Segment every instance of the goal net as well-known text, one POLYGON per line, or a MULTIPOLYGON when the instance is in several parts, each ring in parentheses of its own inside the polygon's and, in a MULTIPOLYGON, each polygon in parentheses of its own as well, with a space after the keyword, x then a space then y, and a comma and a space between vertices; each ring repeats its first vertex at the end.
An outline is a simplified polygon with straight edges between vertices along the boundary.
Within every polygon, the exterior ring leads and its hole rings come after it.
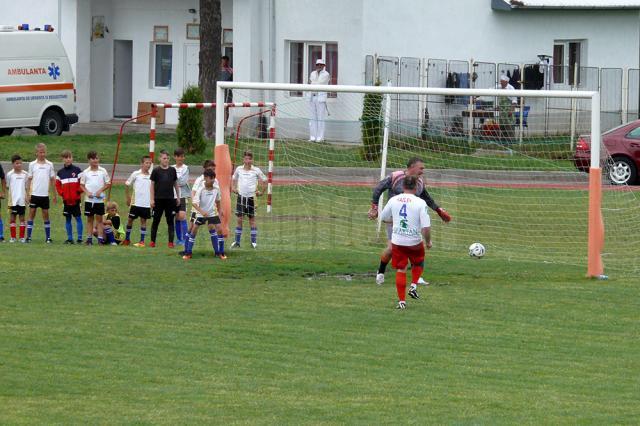
MULTIPOLYGON (((609 167, 612 160, 602 143, 599 161, 590 184, 591 136, 599 126, 597 94, 576 92, 330 86, 326 102, 317 102, 316 94, 305 90, 310 86, 248 83, 223 83, 232 88, 235 103, 264 99, 276 103, 273 160, 272 210, 268 214, 266 197, 256 199, 261 249, 341 249, 378 253, 386 241, 386 228, 367 218, 374 188, 382 178, 395 171, 404 170, 409 159, 417 156, 425 161, 424 181, 431 198, 454 218, 447 224, 431 209, 433 249, 429 256, 466 257, 469 244, 483 242, 492 259, 589 266, 591 276, 603 272, 595 265, 601 258, 608 271, 636 273, 640 268, 634 260, 640 253, 640 241, 636 225, 640 212, 640 205, 635 188, 620 183, 619 170, 609 167), (603 248, 599 243, 601 220, 606 230, 603 248)), ((234 152, 253 151, 255 164, 266 173, 270 154, 266 118, 261 115, 244 119, 234 142, 234 152)), ((237 123, 251 112, 232 110, 232 121, 237 123)), ((379 208, 389 199, 386 191, 379 208)), ((241 164, 241 157, 236 155, 235 165, 241 164)))

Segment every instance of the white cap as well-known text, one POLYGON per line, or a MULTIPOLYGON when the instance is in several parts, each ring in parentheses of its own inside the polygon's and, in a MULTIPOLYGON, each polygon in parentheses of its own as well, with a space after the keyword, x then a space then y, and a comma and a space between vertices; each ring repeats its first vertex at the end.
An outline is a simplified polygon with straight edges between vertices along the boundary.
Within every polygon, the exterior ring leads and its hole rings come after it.
POLYGON ((316 65, 325 65, 325 63, 323 59, 317 59, 316 61, 316 65))
POLYGON ((508 76, 504 75, 504 74, 500 76, 500 81, 504 81, 509 82, 510 80, 508 76))

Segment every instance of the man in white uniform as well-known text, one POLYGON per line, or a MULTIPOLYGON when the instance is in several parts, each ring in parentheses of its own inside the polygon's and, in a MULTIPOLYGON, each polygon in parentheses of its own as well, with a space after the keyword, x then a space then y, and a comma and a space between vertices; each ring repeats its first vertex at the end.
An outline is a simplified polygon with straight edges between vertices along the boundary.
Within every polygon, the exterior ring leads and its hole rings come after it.
MULTIPOLYGON (((508 140, 514 137, 515 123, 515 117, 514 113, 517 102, 517 96, 510 96, 508 97, 499 97, 498 100, 499 113, 498 118, 498 122, 500 126, 501 137, 508 140)), ((499 89, 504 90, 513 91, 515 95, 515 88, 509 84, 509 78, 505 75, 500 76, 500 85, 499 89)))
MULTIPOLYGON (((327 102, 327 92, 311 92, 310 97, 310 110, 311 114, 310 123, 310 137, 309 141, 313 142, 317 141, 320 142, 324 141, 325 118, 327 111, 326 100, 327 102)), ((314 85, 328 85, 330 81, 330 75, 325 69, 325 63, 323 59, 318 59, 316 62, 316 69, 309 75, 309 84, 314 85)))
POLYGON ((381 213, 381 220, 386 221, 393 220, 392 239, 392 265, 396 270, 396 285, 399 302, 397 308, 406 309, 406 274, 408 263, 411 262, 412 283, 408 294, 415 299, 419 298, 416 290, 418 280, 421 276, 424 268, 425 244, 428 250, 432 247, 430 235, 430 220, 427 210, 426 202, 415 195, 419 180, 414 176, 406 176, 403 183, 404 193, 391 198, 381 213))

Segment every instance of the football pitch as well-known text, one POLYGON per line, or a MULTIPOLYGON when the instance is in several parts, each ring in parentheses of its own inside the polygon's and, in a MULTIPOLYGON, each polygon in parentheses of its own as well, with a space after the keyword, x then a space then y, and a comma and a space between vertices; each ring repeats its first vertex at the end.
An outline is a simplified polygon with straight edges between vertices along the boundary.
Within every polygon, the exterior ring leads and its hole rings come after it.
MULTIPOLYGON (((265 244, 255 251, 245 247, 231 252, 227 261, 215 260, 203 231, 191 261, 186 262, 166 246, 166 226, 162 222, 158 248, 63 246, 64 232, 60 205, 52 207, 54 245, 45 245, 39 215, 31 244, 0 244, 0 423, 95 423, 358 424, 411 423, 502 424, 525 423, 636 423, 640 415, 640 339, 637 278, 621 275, 604 282, 585 279, 585 266, 506 259, 503 254, 492 256, 492 246, 500 246, 499 233, 481 234, 482 239, 492 237, 484 260, 468 258, 462 239, 440 251, 446 240, 437 233, 458 235, 434 219, 435 246, 427 261, 425 276, 432 285, 418 289, 423 299, 409 302, 407 311, 397 311, 393 271, 389 267, 386 283, 378 288, 372 281, 382 243, 370 240, 336 244, 323 219, 332 215, 325 201, 304 209, 290 195, 284 220, 263 220, 259 238, 265 244), (279 231, 291 239, 269 237, 279 231)), ((375 235, 372 225, 356 210, 352 229, 370 228, 362 235, 375 235)), ((469 223, 462 212, 474 210, 451 205, 455 220, 469 223)), ((349 195, 365 202, 371 189, 351 189, 349 195)), ((122 202, 122 187, 116 187, 113 198, 122 202)), ((502 214, 522 215, 521 209, 515 208, 502 214)))

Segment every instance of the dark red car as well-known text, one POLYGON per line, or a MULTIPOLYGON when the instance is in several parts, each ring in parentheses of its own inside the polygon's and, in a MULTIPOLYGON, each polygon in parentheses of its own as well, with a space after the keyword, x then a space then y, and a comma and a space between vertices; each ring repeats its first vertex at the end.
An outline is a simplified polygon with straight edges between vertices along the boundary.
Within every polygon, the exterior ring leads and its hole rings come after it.
MULTIPOLYGON (((606 174, 612 183, 618 185, 631 185, 639 182, 640 158, 640 119, 635 121, 619 126, 608 131, 602 135, 602 139, 606 152, 601 153, 601 158, 607 160, 603 164, 606 174)), ((575 148, 574 159, 575 166, 581 171, 588 172, 590 165, 590 136, 580 136, 575 148)))

